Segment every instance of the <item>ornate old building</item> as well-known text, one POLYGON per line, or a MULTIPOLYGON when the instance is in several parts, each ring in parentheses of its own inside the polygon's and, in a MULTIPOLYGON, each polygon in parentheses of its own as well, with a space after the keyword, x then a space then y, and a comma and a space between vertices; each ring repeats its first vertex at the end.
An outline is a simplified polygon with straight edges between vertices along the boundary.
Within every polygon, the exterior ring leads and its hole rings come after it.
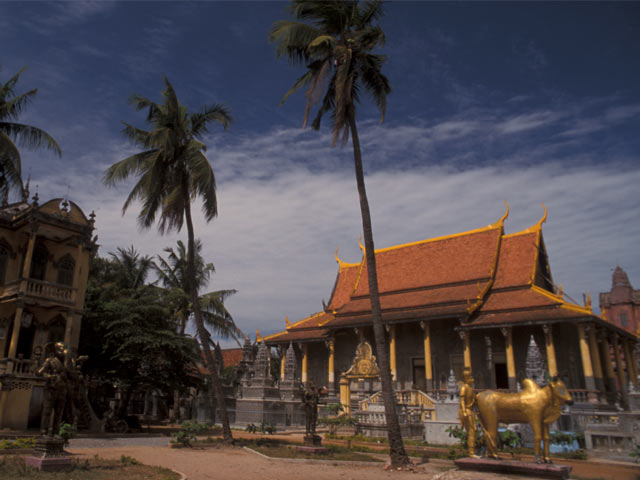
MULTIPOLYGON (((551 376, 561 375, 579 404, 602 404, 624 400, 625 388, 630 380, 635 384, 638 374, 634 362, 627 362, 636 341, 634 333, 593 313, 589 295, 582 306, 568 301, 552 277, 542 232, 547 213, 532 227, 517 233, 505 234, 504 223, 508 215, 508 208, 503 217, 490 226, 457 234, 376 250, 382 315, 388 337, 391 371, 397 392, 423 391, 435 398, 447 389, 447 381, 461 380, 464 366, 472 369, 477 387, 516 390, 527 369, 527 353, 533 343, 540 352, 546 369, 551 376)), ((323 310, 294 323, 286 322, 286 330, 263 338, 266 344, 280 349, 283 360, 290 345, 295 352, 301 381, 324 385, 346 406, 380 389, 375 367, 361 373, 355 358, 374 346, 366 262, 345 263, 336 254, 338 272, 329 303, 323 310)), ((359 359, 363 366, 371 361, 359 359)))
POLYGON ((634 290, 625 271, 618 265, 612 275, 612 288, 610 292, 606 292, 600 293, 599 300, 602 313, 604 318, 618 326, 636 335, 640 334, 640 290, 634 290))
POLYGON ((36 193, 31 204, 25 201, 0 207, 0 428, 24 429, 28 427, 39 427, 40 411, 43 399, 43 380, 34 374, 43 361, 46 349, 54 342, 62 341, 71 349, 77 349, 79 338, 90 256, 98 249, 92 236, 94 228, 94 213, 88 218, 75 203, 59 198, 39 206, 36 193))

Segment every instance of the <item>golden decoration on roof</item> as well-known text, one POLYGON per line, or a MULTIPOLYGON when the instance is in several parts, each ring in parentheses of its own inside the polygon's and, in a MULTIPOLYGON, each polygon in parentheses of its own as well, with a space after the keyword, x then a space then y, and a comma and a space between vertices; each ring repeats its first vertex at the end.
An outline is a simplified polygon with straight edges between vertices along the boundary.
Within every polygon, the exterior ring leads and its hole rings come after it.
POLYGON ((256 329, 256 341, 257 343, 261 343, 263 340, 261 335, 258 329, 256 329))
POLYGON ((285 319, 286 328, 287 330, 291 328, 291 324, 288 318, 288 316, 286 316, 285 319))

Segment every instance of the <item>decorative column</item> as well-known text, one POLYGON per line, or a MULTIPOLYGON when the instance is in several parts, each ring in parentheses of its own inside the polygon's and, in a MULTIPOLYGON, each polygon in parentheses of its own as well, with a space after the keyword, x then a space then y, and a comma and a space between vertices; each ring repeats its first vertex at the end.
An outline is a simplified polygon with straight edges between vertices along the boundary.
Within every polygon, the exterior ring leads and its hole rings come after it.
MULTIPOLYGON (((25 280, 29 278, 30 274, 32 259, 36 238, 37 224, 33 223, 30 226, 30 234, 27 249, 25 256, 23 267, 22 275, 22 279, 25 280)), ((25 292, 26 286, 22 281, 20 289, 23 294, 25 292)))
POLYGON ((466 330, 459 330, 460 337, 463 341, 463 349, 464 367, 470 371, 468 372, 472 372, 471 363, 470 340, 470 333, 466 330))
POLYGON ((340 402, 346 415, 350 415, 350 381, 343 375, 342 375, 339 382, 340 396, 340 402))
MULTIPOLYGON (((9 359, 15 359, 18 343, 19 335, 24 308, 24 303, 21 301, 16 301, 16 309, 14 318, 13 327, 8 356, 9 359)), ((6 372, 10 374, 13 370, 13 363, 11 363, 11 372, 6 372)))
POLYGON ((552 327, 549 325, 543 325, 542 328, 544 333, 545 339, 547 359, 547 363, 550 376, 553 378, 557 376, 558 372, 555 352, 555 348, 553 338, 552 327))
POLYGON ((386 328, 389 335, 389 343, 390 347, 389 355, 390 369, 393 382, 397 382, 396 344, 396 325, 387 325, 386 328))
POLYGON ((427 390, 433 390, 434 387, 433 382, 433 378, 431 358, 430 331, 430 324, 421 320, 420 325, 423 330, 424 358, 425 369, 426 387, 427 390))
POLYGON ((623 341, 625 358, 627 365, 627 372, 634 387, 638 387, 638 381, 637 377, 638 375, 637 366, 635 360, 635 356, 632 348, 631 348, 629 339, 625 338, 623 341))
POLYGON ((306 385, 308 381, 308 344, 304 343, 306 344, 302 344, 302 372, 301 379, 302 383, 306 385))
POLYGON ((281 345, 280 348, 281 354, 280 375, 280 380, 281 382, 285 380, 285 375, 286 355, 286 350, 284 345, 281 345))
POLYGON ((589 325, 584 329, 587 331, 589 338, 590 351, 592 360, 592 364, 594 372, 594 379, 597 390, 603 393, 606 393, 603 371, 596 335, 596 325, 589 325))
POLYGON ((626 377, 624 371, 622 358, 620 354, 621 346, 619 342, 620 338, 618 334, 614 334, 611 340, 614 351, 614 355, 616 364, 617 379, 618 379, 622 403, 624 406, 628 405, 627 386, 627 382, 626 377))
POLYGON ((611 395, 610 401, 613 403, 617 397, 618 389, 616 379, 611 360, 609 341, 606 334, 603 331, 600 340, 600 348, 604 369, 604 373, 606 377, 607 388, 611 395))
POLYGON ((508 327, 500 329, 505 338, 505 349, 507 364, 507 368, 509 389, 513 391, 517 390, 516 374, 513 348, 512 333, 512 327, 508 327))
POLYGON ((583 372, 586 389, 592 391, 588 393, 589 403, 597 403, 597 398, 593 392, 595 389, 595 384, 589 346, 583 323, 577 325, 583 372))
POLYGON ((328 383, 329 395, 331 396, 335 395, 335 339, 331 338, 327 343, 327 346, 329 354, 328 361, 328 383))

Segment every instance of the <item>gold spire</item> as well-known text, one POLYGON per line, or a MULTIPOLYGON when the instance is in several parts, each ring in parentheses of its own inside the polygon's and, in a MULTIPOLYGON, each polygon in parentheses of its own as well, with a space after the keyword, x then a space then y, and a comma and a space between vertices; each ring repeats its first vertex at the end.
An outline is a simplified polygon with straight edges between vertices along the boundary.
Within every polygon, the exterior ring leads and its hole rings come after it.
POLYGON ((288 318, 288 316, 286 316, 285 319, 286 328, 287 330, 291 328, 291 324, 288 318))
POLYGON ((260 333, 258 329, 256 329, 256 341, 257 343, 261 343, 263 340, 260 333))

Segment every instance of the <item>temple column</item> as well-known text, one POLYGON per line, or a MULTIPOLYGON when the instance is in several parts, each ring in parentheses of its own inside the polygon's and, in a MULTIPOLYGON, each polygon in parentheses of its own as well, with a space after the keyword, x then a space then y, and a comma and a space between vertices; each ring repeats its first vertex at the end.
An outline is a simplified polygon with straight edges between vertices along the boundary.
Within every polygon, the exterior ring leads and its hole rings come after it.
POLYGON ((585 389, 592 391, 588 393, 589 403, 597 403, 597 397, 594 395, 595 385, 593 370, 587 337, 583 323, 577 325, 583 371, 585 383, 585 389))
POLYGON ((280 382, 284 381, 285 377, 286 352, 286 346, 281 344, 280 349, 281 353, 280 374, 280 382))
POLYGON ((633 354, 633 350, 630 346, 629 339, 624 339, 623 342, 625 359, 627 364, 627 372, 629 377, 632 384, 636 387, 638 386, 638 382, 637 375, 638 377, 637 366, 635 361, 635 357, 633 354))
POLYGON ((328 383, 329 395, 332 396, 335 394, 335 339, 330 339, 327 343, 328 350, 329 354, 328 361, 328 383))
POLYGON ((350 415, 350 381, 343 375, 342 375, 339 382, 340 396, 340 402, 343 407, 343 410, 346 415, 350 415))
POLYGON ((429 323, 425 322, 420 322, 420 326, 422 327, 423 331, 424 359, 425 368, 426 388, 428 391, 434 388, 433 382, 433 378, 431 358, 430 331, 430 327, 429 323))
POLYGON ((600 357, 596 335, 596 329, 595 325, 591 325, 587 328, 589 337, 590 351, 592 359, 592 364, 594 372, 594 378, 597 390, 603 393, 607 392, 606 391, 605 386, 602 366, 600 357))
POLYGON ((600 346, 601 354, 604 366, 604 373, 606 377, 607 388, 613 398, 614 402, 617 397, 618 388, 617 390, 616 379, 611 360, 610 351, 610 347, 609 342, 607 336, 603 333, 600 340, 600 346))
POLYGON ((513 348, 512 331, 512 327, 508 327, 504 328, 500 328, 505 338, 505 349, 507 364, 507 368, 509 389, 513 391, 517 391, 517 386, 515 365, 513 348))
POLYGON ((543 325, 543 330, 545 337, 548 370, 551 378, 557 377, 558 373, 553 336, 552 327, 549 325, 543 325))
MULTIPOLYGON (((37 225, 32 225, 31 228, 30 235, 24 261, 22 273, 22 279, 25 280, 29 278, 30 274, 33 253, 35 245, 36 237, 37 225)), ((22 294, 25 290, 26 286, 23 281, 20 288, 22 294)))
MULTIPOLYGON (((24 309, 24 305, 22 301, 16 301, 16 309, 14 317, 13 327, 8 356, 9 359, 15 359, 18 344, 20 328, 21 328, 21 321, 24 309)), ((13 363, 11 365, 6 367, 10 370, 7 373, 13 372, 13 363)))
POLYGON ((617 380, 618 378, 620 392, 621 394, 622 404, 626 406, 628 404, 627 387, 627 382, 623 366, 623 363, 621 355, 621 346, 619 342, 620 338, 618 334, 614 334, 612 338, 612 345, 614 349, 614 356, 616 364, 617 380))
POLYGON ((302 366, 301 379, 302 383, 306 385, 308 381, 308 345, 303 343, 302 348, 302 366))
POLYGON ((389 334, 389 346, 390 350, 389 353, 389 357, 390 369, 393 382, 397 382, 396 343, 396 325, 388 325, 387 330, 389 334))

